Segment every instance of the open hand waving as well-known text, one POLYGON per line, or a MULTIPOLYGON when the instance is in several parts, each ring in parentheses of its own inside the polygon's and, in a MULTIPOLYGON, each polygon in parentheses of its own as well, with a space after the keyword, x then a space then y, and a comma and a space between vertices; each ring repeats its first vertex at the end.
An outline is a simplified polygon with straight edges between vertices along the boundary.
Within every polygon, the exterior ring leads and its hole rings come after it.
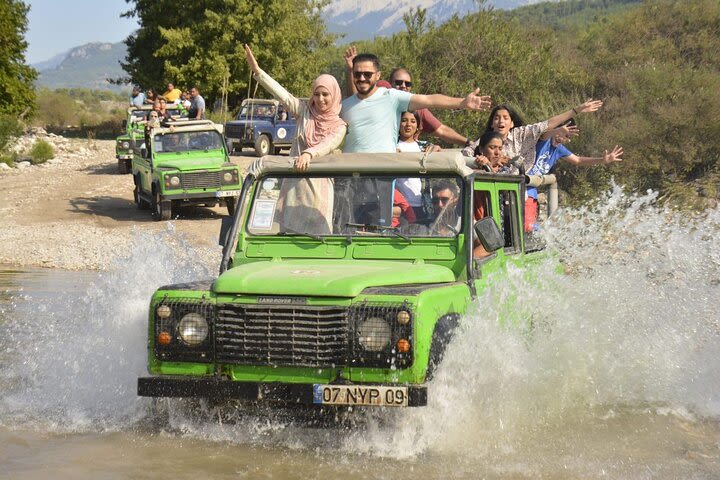
POLYGON ((253 73, 257 75, 260 71, 260 68, 250 48, 247 44, 244 44, 245 53, 247 62, 249 65, 253 73))
POLYGON ((465 109, 477 111, 481 111, 490 109, 491 105, 491 97, 487 95, 479 95, 480 89, 476 88, 474 92, 472 92, 467 96, 464 99, 461 106, 465 109))

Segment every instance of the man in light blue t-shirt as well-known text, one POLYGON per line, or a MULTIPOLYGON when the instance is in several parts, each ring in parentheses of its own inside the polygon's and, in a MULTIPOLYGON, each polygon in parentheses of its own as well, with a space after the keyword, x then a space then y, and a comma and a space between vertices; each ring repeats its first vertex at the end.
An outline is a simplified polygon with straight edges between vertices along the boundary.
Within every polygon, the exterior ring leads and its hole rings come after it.
POLYGON ((129 102, 130 106, 138 107, 138 108, 143 106, 145 101, 145 96, 140 89, 139 86, 133 86, 131 96, 130 94, 129 102))
POLYGON ((342 105, 341 118, 348 123, 348 132, 343 150, 345 152, 395 152, 398 138, 400 117, 403 111, 413 111, 423 108, 486 110, 491 106, 490 96, 479 96, 479 88, 464 98, 455 98, 439 94, 427 95, 419 95, 394 89, 389 89, 376 86, 381 76, 379 61, 374 54, 359 54, 352 59, 353 67, 352 71, 353 81, 357 93, 343 100, 342 105))

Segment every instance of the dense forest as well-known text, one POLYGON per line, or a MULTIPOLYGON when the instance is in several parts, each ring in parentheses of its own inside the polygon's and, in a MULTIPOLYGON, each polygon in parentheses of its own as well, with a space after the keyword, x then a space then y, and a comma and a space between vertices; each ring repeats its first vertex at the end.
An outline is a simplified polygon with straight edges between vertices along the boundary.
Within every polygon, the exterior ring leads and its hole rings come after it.
MULTIPOLYGON (((605 100, 602 111, 578 118, 581 133, 568 147, 578 155, 597 156, 619 143, 625 150, 625 161, 610 167, 582 168, 563 166, 559 173, 561 187, 571 202, 584 202, 608 187, 611 179, 633 191, 657 190, 668 204, 701 209, 717 203, 720 174, 720 2, 713 0, 672 1, 668 0, 570 0, 537 4, 508 11, 495 10, 478 0, 478 12, 435 26, 419 8, 406 15, 404 32, 356 44, 359 50, 379 55, 386 76, 394 67, 405 66, 413 75, 415 93, 440 93, 463 97, 477 86, 496 103, 511 103, 528 122, 536 122, 566 110, 590 97, 605 100)), ((128 0, 130 10, 125 15, 137 18, 142 27, 127 39, 128 53, 124 66, 130 81, 144 85, 164 85, 169 79, 180 85, 198 84, 209 105, 222 104, 225 111, 236 109, 243 97, 267 95, 251 83, 241 44, 251 44, 261 66, 298 96, 308 95, 312 79, 321 72, 333 73, 344 86, 343 41, 327 31, 321 13, 328 0, 225 0, 221 2, 190 2, 178 10, 170 0, 128 0)), ((19 0, 0 0, 18 15, 6 42, 11 68, 0 62, 0 81, 11 79, 10 73, 22 67, 26 8, 19 0)), ((487 114, 437 111, 440 120, 467 136, 478 137, 487 119, 487 114)), ((0 113, 19 113, 26 109, 1 96, 0 113)), ((33 79, 31 69, 25 78, 33 79)))

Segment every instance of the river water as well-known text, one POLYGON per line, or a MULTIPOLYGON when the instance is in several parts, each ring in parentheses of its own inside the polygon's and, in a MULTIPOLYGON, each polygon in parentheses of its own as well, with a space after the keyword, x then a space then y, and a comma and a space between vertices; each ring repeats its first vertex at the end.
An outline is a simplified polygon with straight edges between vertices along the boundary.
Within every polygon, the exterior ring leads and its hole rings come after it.
POLYGON ((546 223, 544 235, 555 256, 531 271, 510 268, 492 289, 482 294, 456 337, 435 380, 430 384, 428 408, 361 412, 340 425, 319 427, 287 417, 244 413, 181 400, 153 402, 135 395, 136 378, 145 374, 146 315, 149 298, 158 285, 212 277, 217 265, 197 264, 198 251, 171 232, 155 235, 137 233, 133 248, 107 273, 40 270, 0 271, 0 479, 238 478, 242 479, 511 478, 709 479, 720 477, 720 209, 694 215, 674 213, 655 206, 654 195, 630 196, 615 188, 592 207, 563 211, 546 223), (498 320, 515 315, 534 319, 532 332, 498 320))

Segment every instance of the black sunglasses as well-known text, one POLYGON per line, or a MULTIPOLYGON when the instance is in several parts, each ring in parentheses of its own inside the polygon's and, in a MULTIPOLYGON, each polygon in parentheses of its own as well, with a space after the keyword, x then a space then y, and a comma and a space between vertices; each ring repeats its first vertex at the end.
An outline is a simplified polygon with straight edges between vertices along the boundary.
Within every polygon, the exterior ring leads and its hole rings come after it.
POLYGON ((447 203, 452 199, 449 197, 433 197, 432 201, 434 202, 432 203, 447 203))
POLYGON ((394 86, 396 87, 400 87, 404 86, 409 88, 412 87, 412 81, 396 80, 394 82, 394 86))
POLYGON ((358 80, 362 78, 365 78, 370 79, 377 72, 359 71, 353 71, 353 77, 358 80))

